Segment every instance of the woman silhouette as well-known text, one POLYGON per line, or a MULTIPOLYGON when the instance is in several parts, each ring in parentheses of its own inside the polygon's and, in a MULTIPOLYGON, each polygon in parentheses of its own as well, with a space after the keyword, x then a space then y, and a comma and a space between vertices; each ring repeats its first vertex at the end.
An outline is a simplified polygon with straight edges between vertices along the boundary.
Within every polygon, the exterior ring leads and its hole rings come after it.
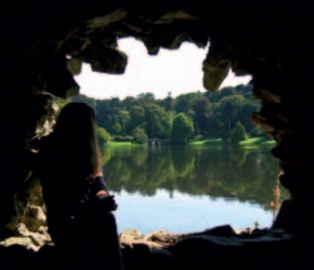
POLYGON ((100 154, 96 131, 95 111, 85 103, 73 102, 68 104, 62 109, 58 118, 53 132, 42 141, 39 153, 39 163, 38 176, 41 182, 44 201, 46 206, 48 230, 55 245, 60 253, 66 256, 65 265, 67 261, 71 266, 75 264, 93 269, 112 269, 119 270, 123 269, 122 259, 115 217, 112 211, 116 210, 115 199, 109 193, 103 177, 100 159, 100 154))

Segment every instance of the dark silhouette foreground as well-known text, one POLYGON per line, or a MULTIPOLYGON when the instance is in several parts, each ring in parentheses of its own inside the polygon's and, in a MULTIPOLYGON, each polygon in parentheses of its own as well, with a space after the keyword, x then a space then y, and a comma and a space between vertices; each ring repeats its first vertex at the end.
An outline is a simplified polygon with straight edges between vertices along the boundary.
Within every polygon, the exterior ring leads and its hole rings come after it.
POLYGON ((84 103, 70 103, 64 107, 59 116, 53 133, 42 140, 38 160, 38 176, 42 184, 43 195, 47 210, 47 219, 48 229, 56 248, 57 259, 68 269, 74 269, 73 266, 86 267, 85 269, 110 269, 119 270, 123 269, 122 260, 115 217, 112 211, 116 210, 116 203, 114 197, 110 196, 102 174, 99 149, 96 132, 95 115, 93 109, 84 103))

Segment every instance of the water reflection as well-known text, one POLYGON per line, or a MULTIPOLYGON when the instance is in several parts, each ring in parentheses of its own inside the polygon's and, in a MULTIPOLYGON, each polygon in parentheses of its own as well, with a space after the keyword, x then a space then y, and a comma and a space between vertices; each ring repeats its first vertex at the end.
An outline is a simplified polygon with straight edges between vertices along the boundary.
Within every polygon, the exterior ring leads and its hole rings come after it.
POLYGON ((276 179, 279 171, 278 165, 270 153, 270 149, 265 148, 252 150, 225 148, 212 148, 203 144, 202 146, 186 146, 151 148, 139 147, 115 149, 107 152, 104 156, 104 174, 110 188, 117 196, 119 207, 117 214, 120 229, 132 228, 139 229, 143 232, 168 228, 175 232, 195 230, 227 223, 242 228, 257 223, 261 226, 269 226, 278 207, 278 202, 286 195, 284 191, 278 200, 278 183, 276 179), (273 198, 276 193, 277 198, 273 198))

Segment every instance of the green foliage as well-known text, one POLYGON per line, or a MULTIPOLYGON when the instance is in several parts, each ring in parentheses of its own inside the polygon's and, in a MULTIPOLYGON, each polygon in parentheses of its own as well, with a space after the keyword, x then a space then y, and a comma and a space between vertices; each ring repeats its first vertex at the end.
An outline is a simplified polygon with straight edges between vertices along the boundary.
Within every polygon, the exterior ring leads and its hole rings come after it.
POLYGON ((183 113, 178 113, 173 122, 170 139, 171 144, 187 144, 194 132, 194 128, 192 119, 185 114, 183 113))
POLYGON ((73 97, 69 100, 59 99, 60 108, 72 100, 85 102, 95 108, 97 125, 104 128, 113 136, 118 137, 132 136, 133 129, 139 127, 143 129, 148 138, 168 139, 172 136, 174 119, 177 114, 183 113, 192 119, 194 128, 193 135, 199 135, 205 139, 220 138, 227 141, 231 135, 231 132, 238 121, 242 123, 248 136, 251 137, 262 137, 267 138, 267 134, 260 127, 253 124, 251 120, 251 116, 253 112, 259 112, 261 105, 260 101, 253 97, 251 85, 241 85, 234 87, 226 87, 214 93, 196 91, 180 95, 176 97, 172 97, 170 91, 168 96, 164 99, 155 99, 154 94, 150 93, 143 93, 135 97, 127 97, 122 100, 118 98, 105 99, 99 100, 80 95, 73 97))
POLYGON ((141 105, 132 105, 129 110, 130 119, 127 129, 129 133, 130 135, 134 129, 135 128, 141 125, 144 125, 145 123, 145 110, 143 106, 141 105))
POLYGON ((211 104, 208 98, 204 97, 201 97, 194 100, 193 107, 194 112, 193 116, 194 124, 196 128, 196 133, 202 135, 208 135, 208 131, 210 122, 209 123, 209 118, 212 113, 211 106, 211 104))
POLYGON ((103 154, 105 150, 106 147, 110 141, 111 136, 110 135, 107 131, 107 130, 101 127, 98 127, 97 130, 98 141, 101 153, 103 154))
POLYGON ((241 147, 235 147, 235 145, 231 144, 232 145, 228 145, 228 152, 230 153, 230 157, 233 161, 235 165, 239 166, 239 167, 243 165, 246 160, 247 154, 247 150, 241 147))
POLYGON ((57 107, 57 113, 59 113, 65 105, 66 105, 71 102, 72 102, 72 100, 68 98, 66 99, 61 98, 57 97, 55 97, 53 101, 54 103, 57 107))
POLYGON ((171 91, 170 93, 169 91, 168 96, 167 98, 163 100, 163 104, 162 105, 165 109, 167 111, 171 111, 171 113, 174 109, 174 100, 171 95, 171 91))
POLYGON ((132 133, 133 135, 133 143, 140 144, 146 144, 147 142, 148 137, 144 129, 139 127, 138 127, 134 129, 132 133))
POLYGON ((232 130, 229 137, 228 142, 231 144, 237 144, 241 141, 246 140, 248 137, 245 128, 242 123, 238 121, 235 126, 232 130))
POLYGON ((80 102, 85 103, 92 107, 94 110, 96 106, 96 99, 92 98, 89 98, 88 96, 81 94, 79 95, 78 95, 71 97, 71 100, 75 102, 80 102))
POLYGON ((111 158, 111 154, 110 147, 107 147, 107 144, 105 148, 104 146, 101 151, 101 163, 103 166, 107 164, 111 158))
POLYGON ((254 100, 246 99, 244 95, 235 94, 234 95, 226 96, 222 97, 220 100, 213 104, 212 109, 212 113, 209 119, 209 129, 208 131, 211 137, 218 137, 222 138, 226 140, 230 137, 230 133, 235 126, 239 120, 245 127, 247 133, 251 136, 257 136, 255 127, 251 120, 251 115, 254 111, 258 111, 260 107, 258 101, 254 100))
POLYGON ((176 173, 179 177, 184 177, 194 170, 195 164, 195 158, 192 154, 191 156, 190 148, 187 146, 184 146, 180 147, 171 147, 171 151, 170 151, 174 169, 176 173))
POLYGON ((149 138, 164 138, 166 133, 165 124, 164 126, 163 117, 164 117, 166 113, 165 109, 158 105, 153 103, 149 103, 145 105, 145 114, 146 132, 149 138))
MULTIPOLYGON (((138 192, 144 194, 155 194, 159 188, 163 188, 169 191, 177 190, 183 193, 202 195, 206 195, 210 194, 212 198, 226 197, 230 199, 230 194, 236 193, 236 198, 243 202, 252 199, 251 194, 255 194, 254 201, 264 206, 268 202, 273 201, 274 197, 272 190, 276 184, 275 181, 279 171, 278 164, 272 156, 270 152, 259 149, 249 150, 229 147, 216 148, 206 145, 197 145, 177 146, 162 148, 157 151, 147 151, 146 147, 128 145, 127 147, 120 147, 110 148, 111 152, 111 159, 106 163, 105 172, 111 188, 115 191, 125 190, 129 192, 138 192), (239 156, 242 156, 241 161, 237 160, 239 156)), ((289 198, 289 193, 283 194, 284 190, 280 190, 285 198, 289 198)))
POLYGON ((194 99, 199 98, 203 96, 198 92, 190 92, 192 93, 183 94, 178 96, 174 101, 174 108, 177 113, 178 113, 182 112, 191 117, 193 116, 194 112, 193 107, 194 99))
POLYGON ((114 122, 113 124, 109 126, 112 133, 113 134, 117 134, 121 133, 122 129, 122 125, 118 122, 114 122))
POLYGON ((133 136, 128 135, 122 136, 124 135, 115 135, 114 137, 113 135, 111 140, 117 142, 131 142, 133 140, 133 136))
POLYGON ((160 118, 160 121, 163 128, 162 130, 163 132, 160 137, 163 138, 167 138, 167 140, 170 136, 171 131, 173 122, 174 115, 173 111, 167 111, 163 113, 160 118))

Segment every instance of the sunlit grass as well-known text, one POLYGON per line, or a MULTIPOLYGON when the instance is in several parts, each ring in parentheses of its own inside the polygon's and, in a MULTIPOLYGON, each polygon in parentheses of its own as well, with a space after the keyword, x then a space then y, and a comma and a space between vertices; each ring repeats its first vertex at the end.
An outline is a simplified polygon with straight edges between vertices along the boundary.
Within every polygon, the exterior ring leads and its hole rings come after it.
POLYGON ((220 138, 214 138, 212 139, 194 140, 190 141, 190 145, 199 145, 203 144, 210 145, 219 145, 223 144, 223 140, 220 138))
POLYGON ((113 148, 122 147, 131 147, 132 145, 132 143, 130 142, 122 142, 110 141, 109 143, 109 147, 113 148))
MULTIPOLYGON (((271 139, 256 137, 252 138, 248 138, 247 140, 239 142, 239 146, 241 146, 245 148, 254 148, 263 146, 267 147, 271 147, 275 145, 275 141, 271 139)), ((225 141, 220 138, 214 138, 212 139, 208 139, 194 140, 190 141, 190 145, 205 145, 216 146, 220 146, 225 144, 225 141)))
MULTIPOLYGON (((247 140, 239 142, 239 145, 245 148, 254 148, 262 146, 269 147, 273 147, 275 144, 275 140, 257 137, 254 138, 248 138, 247 140)), ((189 144, 192 145, 204 145, 217 146, 221 146, 225 144, 225 142, 220 138, 213 138, 211 139, 203 139, 191 140, 189 144)), ((124 142, 110 141, 109 143, 109 147, 112 148, 133 147, 135 145, 130 142, 124 142)))
POLYGON ((257 138, 249 138, 246 140, 239 143, 240 145, 246 148, 249 147, 253 147, 251 148, 262 146, 271 147, 275 145, 275 140, 263 138, 255 137, 257 138))

